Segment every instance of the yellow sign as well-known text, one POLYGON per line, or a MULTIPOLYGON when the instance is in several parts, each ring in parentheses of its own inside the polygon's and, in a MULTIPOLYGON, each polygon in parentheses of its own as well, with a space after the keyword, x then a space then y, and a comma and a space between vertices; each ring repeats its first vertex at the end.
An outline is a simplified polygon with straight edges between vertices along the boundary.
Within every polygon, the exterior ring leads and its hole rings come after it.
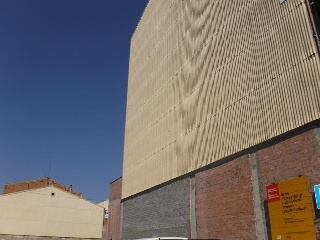
POLYGON ((311 203, 308 188, 307 180, 305 176, 302 176, 297 178, 270 185, 266 187, 271 228, 272 240, 300 240, 304 239, 309 240, 316 240, 316 236, 311 203))

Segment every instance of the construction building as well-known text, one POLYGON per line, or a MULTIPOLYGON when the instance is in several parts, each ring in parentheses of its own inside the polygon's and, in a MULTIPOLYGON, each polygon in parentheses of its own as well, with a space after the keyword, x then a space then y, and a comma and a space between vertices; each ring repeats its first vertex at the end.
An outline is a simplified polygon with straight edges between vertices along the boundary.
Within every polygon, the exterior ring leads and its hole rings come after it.
POLYGON ((131 39, 123 168, 121 182, 110 189, 110 195, 121 190, 118 215, 113 216, 109 206, 109 223, 120 219, 114 230, 112 239, 133 239, 151 237, 179 237, 215 239, 316 239, 320 225, 316 206, 313 201, 315 185, 320 184, 320 106, 319 1, 285 0, 243 0, 233 1, 211 0, 150 0, 131 39))

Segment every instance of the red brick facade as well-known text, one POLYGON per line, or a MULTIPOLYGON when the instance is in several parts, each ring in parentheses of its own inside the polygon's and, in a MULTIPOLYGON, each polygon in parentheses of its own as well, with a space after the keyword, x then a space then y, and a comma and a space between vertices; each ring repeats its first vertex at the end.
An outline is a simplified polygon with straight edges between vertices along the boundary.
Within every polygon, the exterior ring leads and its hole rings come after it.
POLYGON ((251 180, 249 157, 245 155, 221 166, 196 174, 196 205, 197 227, 197 237, 209 239, 243 239, 247 240, 252 239, 256 239, 255 232, 255 219, 253 207, 252 187, 251 180))
MULTIPOLYGON (((251 179, 252 175, 249 155, 245 155, 222 165, 196 174, 196 204, 197 226, 197 234, 198 238, 234 239, 257 239, 256 235, 253 191, 251 179)), ((319 139, 319 130, 316 128, 300 133, 284 139, 279 139, 276 143, 265 146, 256 151, 258 159, 258 176, 260 183, 262 201, 266 202, 266 193, 265 189, 267 185, 298 177, 300 175, 306 176, 308 181, 310 196, 313 194, 313 186, 320 183, 320 158, 319 139)), ((320 224, 320 220, 316 218, 315 222, 319 236, 320 224)), ((268 218, 266 215, 266 225, 269 236, 270 234, 268 218)), ((268 214, 268 209, 263 210, 268 214)))
POLYGON ((114 201, 117 200, 121 199, 122 182, 122 178, 120 178, 110 183, 110 187, 109 200, 109 204, 114 201))
MULTIPOLYGON (((268 185, 288 179, 297 177, 301 175, 307 176, 309 187, 309 191, 313 193, 313 186, 320 183, 320 163, 319 154, 315 137, 315 130, 310 130, 308 131, 285 140, 279 143, 261 150, 258 153, 260 171, 263 189, 268 185)), ((263 192, 264 199, 266 199, 266 191, 263 192)))
POLYGON ((52 179, 48 178, 42 178, 40 179, 30 180, 26 181, 13 183, 7 184, 4 185, 3 194, 5 194, 17 192, 22 191, 50 186, 54 186, 65 191, 67 191, 77 196, 82 197, 81 193, 76 191, 69 187, 65 186, 62 184, 52 179))
POLYGON ((107 239, 110 240, 110 239, 115 240, 120 240, 121 222, 121 196, 122 182, 122 178, 119 178, 110 184, 109 200, 108 221, 108 230, 107 239))
MULTIPOLYGON (((316 139, 318 133, 316 128, 295 136, 294 136, 274 145, 258 151, 259 164, 264 200, 266 200, 266 194, 265 187, 270 184, 297 177, 300 175, 306 176, 308 181, 310 196, 313 196, 313 186, 319 184, 320 184, 320 167, 319 148, 319 144, 316 139)), ((320 219, 315 217, 315 223, 318 237, 320 237, 320 219)))

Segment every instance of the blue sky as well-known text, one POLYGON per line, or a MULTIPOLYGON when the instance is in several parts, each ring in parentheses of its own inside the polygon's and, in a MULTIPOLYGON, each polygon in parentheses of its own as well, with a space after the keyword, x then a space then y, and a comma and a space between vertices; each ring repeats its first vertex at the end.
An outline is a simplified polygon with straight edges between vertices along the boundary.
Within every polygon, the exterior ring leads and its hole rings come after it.
POLYGON ((122 175, 122 164, 127 86, 130 40, 148 0, 0 0, 0 183, 1 187, 6 183, 40 178, 48 174, 49 162, 53 161, 50 172, 50 177, 66 185, 72 184, 73 188, 83 193, 85 198, 98 202, 108 198, 109 183, 122 175))

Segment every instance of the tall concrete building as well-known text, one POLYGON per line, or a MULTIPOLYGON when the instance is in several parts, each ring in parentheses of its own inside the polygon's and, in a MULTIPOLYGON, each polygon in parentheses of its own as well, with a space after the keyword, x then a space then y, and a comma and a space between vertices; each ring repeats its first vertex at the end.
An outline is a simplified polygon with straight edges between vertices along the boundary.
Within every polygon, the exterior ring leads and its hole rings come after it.
MULTIPOLYGON (((320 77, 318 1, 286 0, 243 0, 233 1, 211 0, 150 0, 132 37, 131 42, 122 184, 121 239, 173 236, 199 238, 234 239, 285 239, 289 236, 297 240, 300 232, 291 232, 276 226, 268 208, 274 207, 268 204, 266 186, 281 183, 303 176, 309 188, 303 196, 311 201, 313 186, 320 183, 320 77)), ((313 218, 309 239, 314 239, 318 227, 315 206, 311 202, 313 218)))

